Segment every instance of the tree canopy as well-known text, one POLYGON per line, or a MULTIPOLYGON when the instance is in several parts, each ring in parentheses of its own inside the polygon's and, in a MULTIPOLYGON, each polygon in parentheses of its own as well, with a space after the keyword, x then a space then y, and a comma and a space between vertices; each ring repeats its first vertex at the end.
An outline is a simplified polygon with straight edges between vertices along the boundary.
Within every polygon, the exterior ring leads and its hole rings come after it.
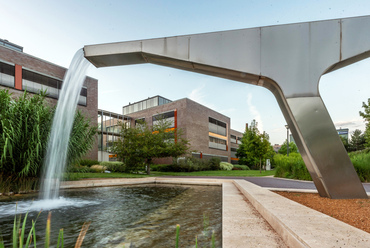
POLYGON ((357 129, 356 130, 352 132, 351 137, 349 144, 349 150, 352 151, 356 151, 364 149, 366 141, 365 140, 365 135, 361 130, 357 129))
POLYGON ((262 160, 264 160, 271 157, 273 150, 269 141, 269 136, 266 132, 260 133, 257 126, 258 124, 254 119, 250 125, 245 131, 241 140, 241 144, 239 146, 236 153, 236 157, 239 158, 239 164, 246 165, 253 167, 258 167, 258 165, 261 170, 262 160))
MULTIPOLYGON (((294 142, 289 142, 289 153, 298 153, 298 148, 294 142)), ((287 141, 284 141, 284 142, 278 152, 279 154, 286 155, 287 153, 287 141)))
POLYGON ((365 132, 364 134, 366 143, 365 145, 366 147, 370 147, 370 97, 367 102, 363 102, 362 107, 364 108, 364 112, 360 111, 359 113, 361 117, 363 117, 366 123, 366 127, 365 132))
POLYGON ((189 149, 189 142, 183 138, 181 130, 177 130, 176 128, 170 128, 172 124, 164 119, 159 119, 153 126, 149 126, 146 122, 140 122, 134 127, 128 127, 125 123, 121 123, 122 127, 119 139, 114 143, 111 151, 117 154, 119 160, 123 161, 129 169, 134 170, 145 164, 147 167, 147 173, 150 174, 150 166, 152 163, 154 158, 178 157, 186 153, 189 149))

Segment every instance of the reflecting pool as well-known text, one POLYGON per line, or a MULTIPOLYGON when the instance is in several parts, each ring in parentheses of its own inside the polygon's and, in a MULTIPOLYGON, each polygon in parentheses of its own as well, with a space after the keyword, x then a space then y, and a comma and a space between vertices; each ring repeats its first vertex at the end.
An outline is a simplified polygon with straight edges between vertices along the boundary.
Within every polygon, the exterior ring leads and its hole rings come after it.
MULTIPOLYGON (((121 187, 108 187, 61 191, 61 197, 54 203, 37 200, 33 201, 29 198, 18 200, 17 213, 23 216, 29 211, 28 224, 31 225, 31 220, 36 218, 40 209, 44 209, 36 223, 37 240, 38 246, 43 246, 44 235, 47 216, 49 211, 51 212, 51 244, 55 246, 59 229, 64 228, 65 247, 73 247, 84 222, 91 222, 89 229, 83 243, 83 247, 122 247, 124 243, 126 247, 173 247, 175 243, 175 230, 176 224, 181 224, 180 237, 180 247, 192 247, 195 243, 195 236, 198 236, 198 247, 209 246, 211 239, 211 232, 215 230, 216 247, 221 247, 222 188, 217 186, 196 186, 150 185, 146 184, 141 186, 121 187)), ((10 244, 16 206, 15 201, 0 201, 0 231, 7 247, 10 244)))

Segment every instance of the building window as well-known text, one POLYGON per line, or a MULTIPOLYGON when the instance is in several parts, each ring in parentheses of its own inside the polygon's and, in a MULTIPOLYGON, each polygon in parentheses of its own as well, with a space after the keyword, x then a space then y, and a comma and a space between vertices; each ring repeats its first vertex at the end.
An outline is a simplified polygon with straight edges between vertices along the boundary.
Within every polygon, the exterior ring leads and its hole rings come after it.
POLYGON ((0 62, 0 85, 3 85, 9 87, 13 87, 13 89, 15 85, 14 80, 15 73, 15 69, 14 65, 10 65, 5 63, 0 62))
POLYGON ((224 136, 226 136, 226 123, 219 121, 211 117, 209 117, 209 132, 210 132, 224 136))
MULTIPOLYGON (((42 75, 22 68, 22 89, 34 93, 40 93, 41 90, 46 90, 47 96, 51 98, 58 99, 59 97, 59 92, 62 87, 62 81, 57 79, 42 75)), ((79 98, 78 103, 80 105, 87 106, 87 87, 82 87, 79 98)))
POLYGON ((221 150, 225 150, 226 152, 227 148, 227 144, 226 140, 220 139, 215 137, 209 136, 209 148, 219 149, 221 150))
POLYGON ((234 135, 230 135, 230 142, 233 143, 237 143, 236 138, 236 136, 234 135))
POLYGON ((171 102, 171 100, 169 100, 160 96, 154 96, 156 97, 149 98, 145 100, 131 104, 128 105, 123 107, 123 113, 124 115, 136 112, 150 108, 165 104, 171 102))
POLYGON ((138 125, 142 125, 145 121, 145 117, 141 118, 139 118, 135 120, 135 126, 138 125))
POLYGON ((236 157, 237 148, 232 148, 234 147, 230 148, 231 152, 231 155, 229 155, 233 158, 237 158, 236 157))
POLYGON ((169 127, 167 128, 174 128, 175 126, 175 113, 174 111, 171 111, 167 112, 155 115, 152 118, 152 125, 155 126, 157 124, 159 124, 159 121, 163 120, 167 123, 168 121, 169 127))

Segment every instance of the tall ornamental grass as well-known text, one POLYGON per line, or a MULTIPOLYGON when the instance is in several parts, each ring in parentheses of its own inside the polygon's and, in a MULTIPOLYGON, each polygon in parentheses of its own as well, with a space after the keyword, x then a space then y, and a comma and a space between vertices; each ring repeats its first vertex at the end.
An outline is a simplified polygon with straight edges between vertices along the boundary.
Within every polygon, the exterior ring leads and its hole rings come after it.
POLYGON ((40 173, 42 161, 44 157, 53 114, 53 110, 48 106, 44 104, 45 93, 31 97, 26 93, 14 100, 7 90, 0 90, 0 170, 4 176, 31 177, 37 177, 40 173))
POLYGON ((290 156, 280 154, 276 154, 273 158, 276 168, 275 177, 279 177, 295 179, 306 180, 312 180, 312 179, 306 167, 300 154, 298 153, 292 153, 288 155, 290 156))
POLYGON ((349 156, 359 177, 362 182, 370 182, 370 149, 366 149, 366 150, 355 152, 349 153, 349 156))
MULTIPOLYGON (((297 179, 306 180, 312 180, 310 175, 299 153, 293 153, 288 156, 279 154, 275 155, 273 159, 276 164, 276 169, 275 176, 278 177, 297 179)), ((349 153, 349 156, 359 178, 363 182, 370 182, 370 148, 363 150, 349 153)))
MULTIPOLYGON (((32 190, 37 187, 45 155, 53 117, 54 113, 54 109, 45 102, 46 92, 40 92, 40 94, 31 95, 25 92, 17 98, 13 98, 8 90, 0 90, 0 191, 5 193, 10 191, 15 192, 32 190)), ((95 141, 96 127, 91 127, 89 118, 88 120, 78 111, 76 115, 69 143, 67 164, 75 163, 79 159, 91 149, 95 141)))

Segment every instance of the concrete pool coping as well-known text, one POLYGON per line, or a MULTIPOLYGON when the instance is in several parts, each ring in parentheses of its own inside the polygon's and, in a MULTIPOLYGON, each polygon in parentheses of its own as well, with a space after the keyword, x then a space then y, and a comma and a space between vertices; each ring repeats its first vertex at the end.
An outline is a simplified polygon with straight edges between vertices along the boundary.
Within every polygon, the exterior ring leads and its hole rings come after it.
MULTIPOLYGON (((221 186, 227 183, 232 183, 249 201, 253 206, 271 226, 282 239, 288 247, 370 247, 370 234, 331 217, 297 203, 270 191, 266 189, 244 180, 226 179, 212 179, 158 178, 154 178, 116 179, 97 179, 63 182, 61 186, 61 189, 95 187, 118 186, 142 184, 167 184, 190 185, 198 185, 221 186)), ((239 231, 230 235, 240 244, 250 244, 253 240, 251 236, 241 235, 239 231)), ((243 215, 233 222, 225 221, 223 216, 223 230, 228 227, 230 230, 234 227, 224 225, 233 225, 240 226, 244 220, 243 215)), ((235 243, 228 242, 223 232, 223 247, 241 247, 235 243)), ((230 187, 223 186, 223 191, 230 187)), ((224 206, 228 205, 223 203, 223 213, 225 211, 224 206)), ((223 192, 224 195, 228 192, 223 192)))

